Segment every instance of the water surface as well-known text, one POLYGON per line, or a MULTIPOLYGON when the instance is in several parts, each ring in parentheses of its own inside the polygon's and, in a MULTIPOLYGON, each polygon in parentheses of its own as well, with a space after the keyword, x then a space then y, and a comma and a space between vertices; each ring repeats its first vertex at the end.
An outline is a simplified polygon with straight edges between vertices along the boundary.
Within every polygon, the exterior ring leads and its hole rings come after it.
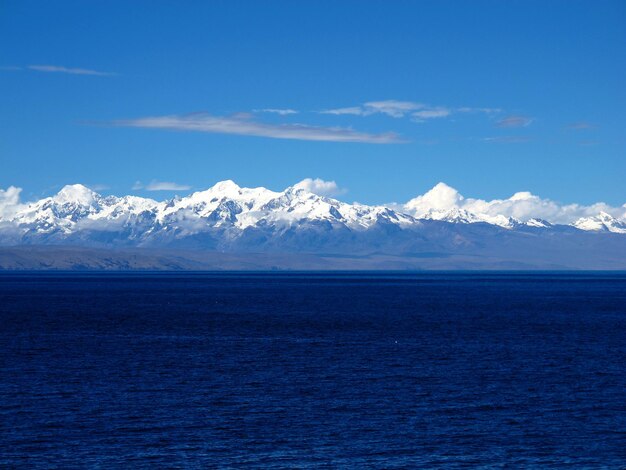
POLYGON ((0 273, 0 466, 32 468, 189 467, 402 467, 459 468, 483 466, 624 468, 626 459, 626 274, 480 273, 399 274, 393 273, 292 274, 270 273, 142 273, 120 274, 66 273, 0 273))

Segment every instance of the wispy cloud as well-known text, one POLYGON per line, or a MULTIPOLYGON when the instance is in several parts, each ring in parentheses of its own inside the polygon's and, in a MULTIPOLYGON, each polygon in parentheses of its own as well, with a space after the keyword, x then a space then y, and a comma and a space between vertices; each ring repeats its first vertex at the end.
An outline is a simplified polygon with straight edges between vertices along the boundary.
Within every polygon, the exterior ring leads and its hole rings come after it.
POLYGON ((497 122, 497 127, 508 128, 528 127, 533 121, 533 119, 529 117, 518 115, 512 115, 504 118, 498 121, 497 122))
POLYGON ((328 181, 318 178, 313 179, 311 178, 306 178, 293 186, 296 188, 301 188, 312 193, 322 196, 326 196, 330 197, 344 194, 348 191, 344 188, 340 188, 335 181, 328 181))
POLYGON ((149 117, 127 120, 119 120, 111 122, 114 126, 203 132, 207 133, 230 134, 284 139, 337 142, 352 142, 378 144, 405 143, 396 133, 371 134, 356 131, 350 128, 334 127, 321 127, 302 124, 267 124, 236 116, 232 117, 223 117, 204 114, 193 114, 191 115, 174 115, 149 117))
POLYGON ((426 109, 412 113, 413 121, 417 122, 421 122, 428 119, 448 117, 451 114, 452 110, 442 107, 437 107, 430 109, 426 109))
POLYGON ((404 116, 412 111, 426 107, 422 104, 408 101, 385 100, 381 101, 369 102, 364 104, 364 108, 372 113, 380 113, 388 115, 395 118, 399 118, 404 116))
POLYGON ((141 181, 136 181, 132 187, 133 190, 139 190, 144 189, 148 191, 180 191, 187 190, 191 189, 191 186, 172 182, 166 182, 153 180, 145 186, 141 181))
POLYGON ((588 122, 581 121, 579 122, 572 123, 567 126, 567 129, 576 130, 584 130, 593 128, 594 126, 588 122))
POLYGON ((356 106, 337 108, 320 111, 321 114, 344 115, 369 116, 377 114, 383 114, 395 118, 409 117, 413 122, 423 122, 430 119, 444 118, 455 113, 478 113, 491 114, 500 113, 502 109, 496 108, 462 107, 456 108, 445 106, 433 106, 417 102, 410 101, 390 100, 384 100, 382 101, 372 101, 356 106))
POLYGON ((345 115, 359 115, 361 116, 366 115, 364 109, 358 106, 354 107, 347 107, 341 108, 331 109, 320 111, 320 114, 345 115))
POLYGON ((257 109, 253 111, 256 113, 270 113, 277 114, 283 116, 289 115, 298 114, 298 110, 288 109, 270 108, 267 108, 263 109, 257 109))
POLYGON ((388 100, 382 101, 374 101, 365 103, 360 106, 348 107, 324 110, 319 113, 325 114, 344 115, 348 114, 362 116, 367 116, 375 114, 384 114, 396 118, 402 117, 415 110, 426 107, 422 104, 408 101, 388 100))
POLYGON ((455 110, 461 113, 477 113, 494 114, 501 113, 503 109, 497 108, 492 108, 460 107, 455 110))
POLYGON ((88 69, 80 68, 73 68, 61 66, 53 65, 30 65, 25 68, 32 70, 40 72, 53 73, 61 73, 79 75, 104 76, 111 76, 116 75, 113 73, 105 72, 88 69))
POLYGON ((495 137, 487 137, 482 139, 483 141, 493 143, 524 143, 530 140, 528 137, 518 136, 497 136, 495 137))
POLYGON ((102 191, 110 189, 111 188, 107 185, 103 184, 93 184, 88 186, 92 191, 102 191))

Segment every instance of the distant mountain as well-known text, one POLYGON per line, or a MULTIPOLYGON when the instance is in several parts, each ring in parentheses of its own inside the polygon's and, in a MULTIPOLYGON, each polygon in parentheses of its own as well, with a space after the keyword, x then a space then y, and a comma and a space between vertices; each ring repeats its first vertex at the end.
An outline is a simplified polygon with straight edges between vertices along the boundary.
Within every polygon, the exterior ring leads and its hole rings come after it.
POLYGON ((621 221, 610 215, 604 212, 599 212, 601 213, 594 217, 581 218, 572 224, 575 227, 581 230, 604 232, 609 232, 626 234, 626 221, 621 221))
MULTIPOLYGON (((289 258, 280 267, 301 269, 307 266, 352 268, 359 267, 406 269, 435 268, 447 269, 474 268, 626 269, 626 223, 601 212, 598 216, 579 220, 570 226, 554 224, 538 219, 522 221, 511 217, 473 213, 463 209, 430 210, 418 217, 409 214, 410 206, 391 207, 350 204, 315 194, 297 186, 278 192, 262 188, 242 188, 231 181, 223 181, 206 190, 162 202, 134 196, 103 196, 80 184, 66 186, 58 194, 20 207, 9 215, 0 217, 0 246, 49 246, 60 253, 58 246, 81 247, 85 257, 88 249, 114 250, 116 262, 111 266, 124 267, 124 253, 141 248, 142 256, 152 256, 164 250, 185 250, 185 256, 178 254, 181 269, 211 266, 210 256, 204 254, 201 262, 188 253, 223 253, 224 267, 239 265, 243 255, 264 261, 255 264, 258 268, 274 266, 268 256, 289 258)), ((0 257, 0 267, 17 266, 9 259, 18 252, 26 260, 41 257, 46 250, 37 249, 29 256, 22 250, 3 250, 4 258, 0 257)), ((145 265, 159 268, 159 263, 150 261, 145 265)), ((104 267, 96 262, 92 267, 104 267)))

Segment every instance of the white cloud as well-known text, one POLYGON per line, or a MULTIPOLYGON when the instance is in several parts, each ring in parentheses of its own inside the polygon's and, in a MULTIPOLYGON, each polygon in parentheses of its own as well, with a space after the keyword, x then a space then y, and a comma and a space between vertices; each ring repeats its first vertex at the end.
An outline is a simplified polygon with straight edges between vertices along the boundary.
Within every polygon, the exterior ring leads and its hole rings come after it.
POLYGON ((529 117, 517 115, 511 115, 497 121, 497 127, 509 128, 526 127, 530 125, 533 121, 533 119, 529 117))
POLYGON ((491 143, 521 143, 528 142, 530 139, 524 136, 513 136, 510 135, 506 136, 487 137, 482 139, 483 141, 491 143))
POLYGON ((457 109, 458 112, 465 113, 475 113, 496 114, 502 112, 502 109, 498 108, 484 108, 466 107, 462 107, 457 109))
POLYGON ((111 73, 98 71, 89 69, 77 68, 71 68, 62 66, 50 65, 30 65, 26 67, 31 70, 42 72, 53 73, 62 73, 80 75, 105 76, 111 76, 116 74, 111 73))
POLYGON ((423 108, 424 104, 406 101, 390 100, 386 100, 382 101, 374 101, 365 103, 361 106, 339 108, 321 111, 322 114, 328 114, 343 115, 347 114, 363 116, 367 116, 375 114, 385 114, 395 118, 399 118, 404 116, 412 111, 423 108))
POLYGON ((425 215, 430 209, 439 210, 447 210, 458 207, 463 198, 456 189, 449 186, 444 183, 440 182, 430 190, 424 194, 416 197, 405 204, 405 209, 407 209, 412 213, 418 215, 425 215))
POLYGON ((349 107, 332 109, 320 111, 321 114, 346 115, 359 115, 361 116, 366 115, 363 108, 356 106, 358 107, 349 107))
POLYGON ((571 204, 562 204, 552 200, 542 198, 526 191, 514 193, 509 199, 496 199, 488 201, 480 199, 466 198, 455 189, 443 183, 438 183, 431 190, 407 202, 403 207, 405 211, 418 217, 425 215, 431 210, 446 211, 457 209, 465 210, 472 213, 493 216, 501 215, 526 221, 532 218, 538 218, 546 220, 552 223, 570 224, 582 217, 596 216, 601 212, 605 212, 617 218, 626 218, 626 205, 619 207, 612 207, 605 203, 601 202, 589 205, 571 204))
POLYGON ((353 142, 377 144, 404 143, 395 133, 372 134, 354 131, 350 128, 332 127, 321 127, 302 124, 266 124, 247 119, 243 119, 237 116, 231 117, 222 117, 205 114, 194 114, 184 116, 176 115, 149 117, 127 120, 119 120, 111 123, 116 126, 191 131, 211 133, 243 135, 284 139, 339 142, 353 142))
POLYGON ((102 191, 110 189, 111 188, 107 185, 103 184, 92 184, 94 185, 89 185, 89 188, 94 191, 102 191))
POLYGON ((320 111, 321 114, 346 115, 368 116, 378 114, 384 114, 393 118, 411 117, 414 122, 422 122, 426 120, 446 117, 455 113, 477 113, 492 114, 501 112, 500 108, 477 108, 467 107, 453 108, 442 106, 432 106, 421 103, 409 101, 390 100, 367 102, 359 106, 346 107, 331 109, 320 111))
POLYGON ((385 100, 383 101, 378 101, 365 103, 364 107, 370 114, 379 113, 385 114, 395 118, 403 117, 409 112, 426 107, 422 104, 408 101, 385 100))
POLYGON ((144 189, 148 191, 182 191, 191 189, 191 186, 187 185, 180 184, 172 182, 163 182, 155 180, 152 180, 149 184, 145 185, 140 181, 135 182, 132 187, 133 190, 139 190, 144 189))
POLYGON ((322 196, 326 196, 330 197, 345 194, 347 190, 339 187, 335 181, 326 181, 319 178, 311 179, 313 178, 306 178, 295 185, 294 188, 300 188, 315 194, 322 196))
POLYGON ((9 186, 6 190, 0 189, 0 222, 3 218, 12 216, 16 212, 23 206, 20 201, 20 194, 23 189, 13 186, 9 186))
POLYGON ((594 128, 594 127, 591 123, 583 121, 578 122, 572 123, 567 126, 567 129, 574 130, 586 130, 594 128))
POLYGON ((443 107, 438 107, 434 108, 421 110, 411 114, 415 118, 412 120, 419 122, 423 121, 427 119, 446 117, 451 114, 451 110, 443 107))
POLYGON ((298 114, 298 110, 289 109, 267 108, 265 109, 254 110, 254 112, 261 113, 272 113, 277 114, 283 116, 287 115, 298 114))

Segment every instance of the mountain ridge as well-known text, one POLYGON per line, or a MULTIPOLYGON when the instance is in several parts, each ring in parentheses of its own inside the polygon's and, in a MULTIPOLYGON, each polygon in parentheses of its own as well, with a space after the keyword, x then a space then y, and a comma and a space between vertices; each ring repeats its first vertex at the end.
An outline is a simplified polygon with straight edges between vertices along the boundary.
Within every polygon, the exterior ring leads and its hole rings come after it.
MULTIPOLYGON (((263 219, 272 221, 333 220, 342 222, 351 228, 368 227, 381 217, 399 224, 413 224, 420 220, 435 220, 456 223, 485 223, 510 229, 522 225, 547 227, 566 224, 554 224, 539 218, 530 218, 525 221, 510 216, 489 214, 456 207, 451 208, 435 206, 420 212, 415 201, 432 193, 438 193, 437 197, 450 198, 460 197, 449 193, 454 190, 443 183, 437 185, 424 196, 419 197, 403 205, 368 205, 356 203, 350 204, 309 191, 296 185, 279 192, 260 187, 244 189, 231 180, 224 180, 205 190, 193 192, 189 195, 159 202, 153 199, 136 196, 103 196, 81 184, 66 185, 55 195, 24 205, 11 216, 0 216, 0 222, 22 225, 37 224, 64 227, 83 218, 94 220, 114 220, 122 216, 136 216, 148 212, 155 212, 155 220, 163 225, 176 214, 190 213, 216 223, 230 222, 242 229, 263 219)), ((626 220, 620 220, 600 210, 596 216, 582 217, 569 225, 581 230, 626 233, 626 220)), ((522 192, 514 195, 510 200, 521 200, 531 197, 530 193, 522 192)))
MULTIPOLYGON (((351 265, 336 262, 338 256, 367 257, 385 256, 419 260, 410 263, 394 261, 390 264, 416 269, 422 266, 472 266, 466 259, 489 260, 490 265, 550 266, 575 269, 586 266, 596 269, 626 267, 626 224, 607 213, 577 221, 569 225, 555 224, 536 218, 524 221, 503 215, 477 214, 462 208, 445 209, 434 207, 418 217, 405 212, 406 206, 351 204, 316 194, 296 185, 279 192, 263 188, 243 188, 228 179, 205 190, 163 201, 135 196, 103 196, 83 185, 67 185, 55 195, 27 204, 0 218, 0 246, 68 246, 99 249, 199 250, 205 252, 239 254, 265 253, 276 257, 292 254, 332 258, 323 262, 324 266, 351 265), (436 253, 441 262, 425 261, 424 254, 436 253), (458 264, 443 263, 443 259, 458 260, 458 264)), ((377 262, 375 266, 390 265, 377 262)))

